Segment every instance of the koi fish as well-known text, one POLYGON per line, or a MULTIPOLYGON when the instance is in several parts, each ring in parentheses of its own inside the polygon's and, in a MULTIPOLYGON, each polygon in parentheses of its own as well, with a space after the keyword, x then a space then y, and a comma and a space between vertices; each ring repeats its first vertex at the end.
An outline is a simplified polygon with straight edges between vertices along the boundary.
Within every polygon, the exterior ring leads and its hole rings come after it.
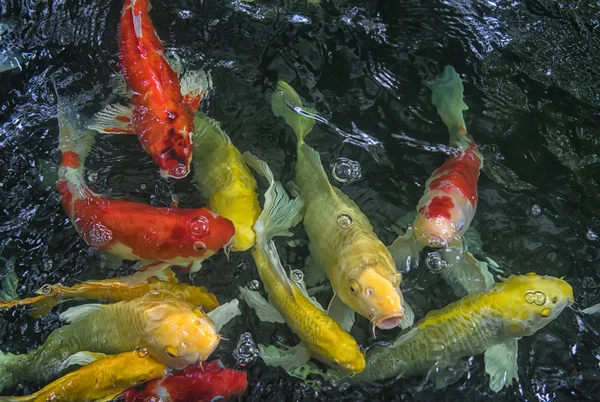
MULTIPOLYGON (((494 282, 486 268, 480 271, 473 256, 468 253, 458 256, 450 249, 463 249, 463 236, 469 228, 476 211, 478 199, 477 188, 480 171, 483 165, 483 157, 476 144, 467 132, 462 112, 469 109, 463 100, 463 83, 453 67, 448 65, 439 77, 428 83, 432 91, 432 101, 448 129, 450 139, 449 144, 455 149, 442 166, 435 170, 425 184, 425 191, 417 206, 417 214, 413 222, 404 235, 399 236, 390 247, 390 251, 399 267, 405 267, 408 271, 412 265, 416 265, 420 253, 425 246, 443 250, 444 258, 464 277, 465 287, 471 276, 465 272, 470 271, 477 275, 472 278, 484 286, 489 286, 494 282), (458 258, 460 264, 454 264, 458 258)), ((478 287, 478 291, 486 288, 478 287)))
MULTIPOLYGON (((30 395, 17 397, 6 397, 0 396, 0 402, 44 402, 49 401, 72 402, 95 402, 110 401, 128 388, 137 386, 166 374, 166 366, 149 356, 138 351, 107 356, 92 362, 54 381, 35 393, 30 395)), ((67 365, 80 356, 76 354, 66 360, 67 365)))
MULTIPOLYGON (((211 354, 218 344, 220 339, 214 322, 199 309, 186 302, 172 298, 155 298, 150 295, 129 301, 105 305, 97 304, 87 304, 70 308, 60 315, 61 320, 69 324, 53 331, 42 346, 25 354, 0 354, 0 391, 21 381, 35 380, 42 381, 51 381, 65 368, 62 364, 68 356, 78 352, 91 352, 115 354, 146 347, 149 355, 170 367, 181 369, 189 365, 205 359, 211 354)), ((96 359, 91 355, 90 360, 96 359)))
POLYGON ((261 320, 272 322, 286 323, 302 342, 291 352, 259 345, 261 356, 267 364, 281 366, 288 372, 304 364, 311 356, 331 366, 359 373, 365 368, 364 356, 354 338, 327 315, 321 305, 308 294, 302 280, 294 281, 285 273, 272 238, 276 236, 288 236, 292 234, 287 229, 296 225, 302 218, 303 201, 299 198, 290 200, 280 183, 274 181, 273 174, 266 163, 245 152, 246 162, 269 181, 269 187, 265 194, 264 209, 254 227, 257 237, 256 246, 252 252, 260 278, 268 294, 270 303, 261 296, 259 292, 240 287, 242 298, 254 309, 261 320))
POLYGON ((405 317, 405 304, 400 290, 401 274, 397 271, 390 252, 377 237, 368 219, 360 210, 358 206, 337 188, 332 187, 322 166, 318 153, 304 142, 305 136, 311 131, 315 120, 306 116, 314 113, 313 109, 304 109, 302 115, 293 109, 302 108, 302 102, 293 88, 286 83, 280 81, 272 97, 272 110, 275 115, 283 117, 288 125, 292 127, 297 137, 297 150, 296 181, 305 204, 304 225, 310 241, 310 252, 315 263, 324 270, 330 281, 335 294, 328 309, 330 317, 333 311, 341 313, 335 315, 336 320, 345 319, 341 327, 348 330, 352 324, 354 315, 347 313, 347 306, 364 317, 368 318, 377 328, 390 329, 400 325, 405 317))
POLYGON ((136 134, 142 146, 159 167, 162 176, 179 179, 188 175, 192 158, 193 113, 199 107, 202 96, 206 89, 206 77, 200 73, 191 73, 185 76, 180 84, 179 78, 165 57, 163 44, 158 37, 149 15, 149 0, 125 0, 119 24, 119 68, 131 93, 131 102, 134 108, 118 105, 109 105, 105 110, 98 113, 88 127, 103 133, 115 133, 136 134))
POLYGON ((146 282, 130 286, 125 278, 121 278, 83 282, 70 287, 59 284, 45 284, 36 292, 39 296, 18 300, 13 300, 0 303, 0 309, 7 309, 16 306, 27 306, 29 314, 36 318, 43 316, 64 299, 76 299, 98 300, 111 303, 138 298, 148 294, 158 298, 163 297, 173 297, 187 302, 194 306, 201 308, 206 312, 214 310, 219 304, 214 294, 208 292, 206 288, 178 282, 173 275, 167 280, 160 280, 156 278, 151 278, 146 282))
POLYGON ((245 393, 248 385, 246 372, 225 368, 220 361, 216 360, 206 363, 199 363, 187 367, 180 372, 172 374, 160 379, 156 379, 145 384, 141 390, 129 389, 122 394, 126 402, 141 402, 153 400, 159 400, 163 402, 208 402, 220 400, 227 400, 245 393))
POLYGON ((230 139, 217 122, 197 112, 194 122, 195 127, 194 136, 194 179, 204 198, 208 200, 208 207, 213 211, 232 221, 236 231, 232 243, 232 251, 246 251, 254 246, 256 237, 253 227, 260 213, 260 209, 256 189, 257 183, 238 150, 232 143, 230 139))
POLYGON ((484 292, 473 293, 439 310, 430 312, 408 332, 400 336, 391 347, 376 346, 367 352, 367 369, 349 380, 353 382, 371 382, 408 376, 430 372, 439 380, 438 386, 451 383, 447 377, 453 372, 448 369, 462 358, 484 353, 485 370, 490 376, 489 386, 495 393, 512 383, 513 379, 518 380, 517 359, 518 339, 524 336, 531 336, 554 320, 563 310, 574 303, 573 291, 570 285, 562 279, 530 273, 526 275, 512 276, 484 292))
POLYGON ((155 272, 170 265, 188 266, 191 272, 196 272, 200 267, 201 261, 215 254, 219 249, 227 247, 235 232, 232 222, 206 208, 193 209, 167 208, 158 208, 143 203, 111 199, 93 192, 85 183, 84 168, 85 160, 94 142, 94 134, 90 131, 79 133, 73 111, 58 100, 59 146, 62 153, 62 161, 59 168, 57 185, 63 207, 67 215, 79 233, 88 245, 99 250, 109 252, 127 260, 138 260, 148 267, 151 262, 162 262, 153 266, 150 272, 155 272))

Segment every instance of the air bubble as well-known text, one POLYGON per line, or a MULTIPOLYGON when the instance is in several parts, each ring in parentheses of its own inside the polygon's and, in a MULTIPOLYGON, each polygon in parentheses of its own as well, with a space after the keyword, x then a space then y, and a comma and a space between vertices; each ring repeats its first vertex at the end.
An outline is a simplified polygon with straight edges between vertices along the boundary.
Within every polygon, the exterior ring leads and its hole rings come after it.
POLYGON ((343 229, 346 229, 352 226, 353 222, 353 221, 350 215, 345 213, 338 216, 337 221, 338 226, 343 229))
POLYGON ((428 254, 425 260, 425 263, 430 272, 436 274, 440 272, 448 267, 447 263, 440 254, 436 252, 433 252, 428 254))
POLYGON ((304 274, 301 270, 297 269, 291 271, 291 279, 295 282, 301 282, 304 278, 304 274))
POLYGON ((91 227, 87 234, 87 241, 90 246, 95 247, 101 247, 107 244, 112 240, 113 236, 112 231, 105 226, 99 222, 93 222, 91 227))
POLYGON ((361 178, 361 166, 358 162, 345 158, 338 158, 335 162, 330 165, 331 171, 332 176, 337 182, 347 184, 355 181, 361 178))
POLYGON ((535 216, 536 216, 540 215, 542 211, 541 207, 537 204, 534 204, 531 209, 532 214, 535 216))
POLYGON ((204 216, 199 216, 192 219, 188 224, 192 234, 195 236, 202 236, 206 235, 209 229, 209 219, 204 216))
POLYGON ((255 280, 250 281, 247 286, 250 290, 255 290, 255 291, 260 289, 260 283, 258 280, 254 279, 255 280))
POLYGON ((180 10, 179 13, 178 12, 180 18, 185 20, 190 18, 192 14, 191 10, 189 10, 183 9, 185 10, 180 10))
POLYGON ((233 356, 236 360, 239 367, 249 367, 255 363, 259 356, 259 350, 256 346, 251 334, 248 332, 244 332, 240 337, 235 350, 233 352, 233 356))
POLYGON ((172 171, 173 175, 177 177, 181 177, 185 176, 188 172, 188 170, 186 166, 182 164, 178 164, 177 166, 172 169, 172 171))
POLYGON ((44 259, 42 262, 42 269, 45 271, 49 271, 52 269, 53 265, 53 261, 50 259, 44 259))
POLYGON ((586 234, 587 239, 591 241, 598 241, 599 239, 599 235, 590 229, 589 228, 586 234))
POLYGON ((91 170, 93 171, 88 172, 87 179, 90 184, 95 184, 98 179, 98 173, 99 172, 91 170))
POLYGON ((142 358, 147 356, 148 354, 148 349, 145 347, 138 347, 135 349, 135 353, 138 357, 142 358))

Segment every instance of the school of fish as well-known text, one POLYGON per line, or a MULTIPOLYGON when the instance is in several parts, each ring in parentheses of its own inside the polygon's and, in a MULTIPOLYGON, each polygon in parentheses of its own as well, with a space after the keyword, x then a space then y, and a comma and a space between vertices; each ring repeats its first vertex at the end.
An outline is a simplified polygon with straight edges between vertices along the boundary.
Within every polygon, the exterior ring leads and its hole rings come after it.
POLYGON ((30 297, 18 298, 18 274, 12 270, 2 280, 0 310, 21 309, 37 320, 59 309, 61 324, 38 346, 0 354, 0 394, 13 393, 19 385, 38 390, 23 396, 0 396, 0 401, 109 401, 119 396, 129 402, 152 400, 197 402, 240 397, 248 388, 247 372, 226 367, 220 360, 207 361, 222 341, 221 328, 241 313, 238 298, 255 312, 260 321, 286 325, 297 336, 298 344, 259 345, 259 355, 265 365, 277 367, 308 384, 308 376, 319 376, 335 385, 388 383, 417 374, 432 378, 438 389, 455 382, 464 374, 464 359, 482 354, 490 389, 497 392, 518 380, 518 340, 545 328, 575 301, 572 287, 563 279, 536 274, 493 276, 502 269, 491 259, 479 260, 469 251, 473 246, 469 236, 478 201, 477 186, 484 159, 464 120, 463 82, 452 66, 446 66, 438 77, 428 82, 432 103, 448 130, 451 154, 424 184, 424 193, 395 241, 386 247, 368 217, 350 197, 331 183, 318 151, 304 142, 320 120, 316 110, 305 106, 293 86, 281 80, 272 89, 270 106, 274 116, 285 123, 276 128, 281 139, 290 127, 295 139, 295 180, 284 189, 267 163, 249 152, 240 152, 216 120, 199 111, 203 99, 214 89, 210 73, 199 71, 175 72, 150 17, 148 0, 124 0, 118 28, 118 67, 128 91, 122 102, 109 104, 88 119, 81 115, 74 99, 60 94, 55 84, 58 146, 62 156, 56 186, 65 215, 85 244, 101 253, 136 263, 129 275, 70 284, 46 283, 30 297), (120 199, 96 192, 86 183, 85 163, 99 133, 136 135, 143 150, 152 158, 164 180, 191 178, 207 205, 199 208, 155 207, 145 202, 120 199), (424 249, 437 250, 441 259, 439 272, 460 299, 439 310, 429 312, 414 325, 414 313, 402 291, 402 278, 421 266, 424 249), (230 300, 220 300, 207 288, 179 281, 177 270, 202 281, 202 263, 222 250, 224 254, 248 251, 254 262, 252 274, 262 283, 262 290, 251 286, 230 287, 230 300), (285 269, 275 239, 295 236, 291 228, 306 232, 309 253, 304 270, 285 269), (390 346, 359 344, 351 331, 357 319, 369 324, 374 338, 379 330, 400 333, 390 346), (63 310, 62 303, 81 303, 63 310))

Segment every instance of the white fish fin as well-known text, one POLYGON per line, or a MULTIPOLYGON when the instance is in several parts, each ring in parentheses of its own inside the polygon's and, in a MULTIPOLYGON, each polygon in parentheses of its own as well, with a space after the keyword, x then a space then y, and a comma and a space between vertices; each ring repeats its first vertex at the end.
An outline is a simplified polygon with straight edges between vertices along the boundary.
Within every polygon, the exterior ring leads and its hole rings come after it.
POLYGON ((171 283, 179 283, 179 281, 174 273, 171 268, 168 267, 156 273, 155 277, 161 281, 171 283))
POLYGON ((448 248, 439 251, 448 265, 439 273, 451 287, 457 296, 461 297, 467 294, 483 291, 492 286, 495 282, 493 277, 487 268, 488 264, 478 260, 470 253, 463 250, 452 248, 448 248))
POLYGON ((582 310, 582 313, 590 315, 599 314, 600 314, 600 303, 597 304, 592 306, 591 306, 582 310))
POLYGON ((411 268, 417 266, 419 258, 419 255, 423 248, 413 237, 412 229, 408 229, 405 234, 398 236, 396 239, 388 248, 396 264, 397 269, 402 272, 409 272, 411 268))
MULTIPOLYGON (((202 267, 203 261, 204 260, 196 260, 192 262, 189 267, 189 276, 191 280, 192 278, 192 274, 194 274, 200 271, 202 267)), ((225 251, 226 253, 227 255, 227 251, 225 251)))
POLYGON ((276 323, 285 323, 284 319, 278 311, 266 299, 262 297, 258 291, 252 291, 245 287, 238 287, 241 293, 240 298, 244 300, 255 312, 258 317, 261 321, 276 323))
POLYGON ((484 251, 482 250, 483 244, 481 237, 477 230, 471 226, 467 230, 462 236, 463 244, 464 249, 474 254, 480 254, 484 251))
POLYGON ((133 115, 133 111, 131 107, 126 106, 119 104, 110 104, 102 110, 94 115, 87 125, 87 128, 101 133, 112 134, 134 134, 134 133, 131 121, 133 115))
POLYGON ((312 296, 318 293, 325 291, 330 291, 331 289, 331 285, 328 283, 324 283, 324 284, 307 289, 307 293, 312 296))
POLYGON ((18 278, 13 268, 9 268, 9 269, 6 275, 2 280, 0 288, 0 299, 7 301, 17 300, 19 298, 17 292, 18 278))
POLYGON ((262 344, 258 345, 261 358, 267 366, 273 366, 282 367, 287 373, 303 365, 311 358, 308 349, 301 343, 293 347, 285 347, 279 348, 275 346, 271 345, 266 346, 262 344))
POLYGON ((397 219, 391 226, 391 230, 397 235, 402 235, 406 233, 406 232, 414 221, 418 213, 414 210, 409 212, 403 216, 397 219))
POLYGON ((305 280, 308 285, 309 286, 313 287, 318 284, 325 282, 327 278, 323 270, 318 265, 313 257, 310 255, 306 258, 304 270, 305 274, 305 280))
POLYGON ((160 274, 160 272, 166 269, 170 269, 170 264, 166 262, 152 262, 147 264, 141 263, 136 266, 137 272, 133 274, 119 279, 120 282, 129 286, 133 286, 148 282, 149 279, 160 274))
POLYGON ((299 147, 302 144, 307 134, 311 132, 313 127, 316 122, 314 118, 308 117, 315 114, 315 110, 308 108, 304 108, 298 94, 287 82, 279 81, 276 89, 271 98, 272 111, 276 117, 283 117, 286 122, 294 131, 297 137, 299 147))
POLYGON ((404 317, 401 322, 400 325, 402 329, 406 329, 413 326, 414 322, 415 316, 414 312, 412 308, 405 299, 402 300, 402 304, 404 311, 404 317))
POLYGON ((231 301, 221 305, 216 308, 208 313, 207 312, 207 316, 212 320, 215 325, 217 332, 221 330, 221 328, 234 318, 242 314, 239 308, 239 301, 236 299, 231 300, 231 301))
POLYGON ((85 304, 80 306, 72 307, 60 314, 60 320, 64 321, 67 323, 73 323, 78 321, 105 308, 105 305, 99 304, 85 304))
POLYGON ((300 197, 301 191, 299 187, 296 182, 292 181, 290 181, 286 184, 285 188, 286 187, 289 194, 293 197, 300 197))
POLYGON ((435 106, 440 116, 446 125, 450 134, 450 142, 452 143, 458 140, 459 136, 466 133, 466 126, 464 121, 463 112, 469 109, 463 100, 463 95, 464 89, 462 81, 459 75, 452 66, 447 65, 439 76, 426 84, 432 91, 432 102, 435 106))
POLYGON ((195 110, 199 109, 201 100, 204 98, 206 93, 211 89, 213 84, 210 73, 202 70, 187 71, 180 79, 181 87, 181 93, 184 98, 184 101, 190 105, 195 110))
POLYGON ((450 385, 454 384, 456 382, 467 372, 467 368, 464 364, 462 365, 458 363, 451 365, 435 366, 429 371, 428 376, 433 378, 434 382, 434 389, 439 390, 443 389, 450 385))
POLYGON ((518 354, 518 339, 511 339, 507 341, 493 346, 487 349, 484 355, 485 371, 490 377, 489 385, 491 390, 495 392, 499 392, 504 387, 512 384, 513 380, 518 380, 517 354, 518 354))
POLYGON ((343 329, 348 332, 350 331, 355 321, 355 314, 353 310, 345 304, 342 301, 335 293, 329 304, 327 311, 327 315, 332 319, 343 329))
POLYGON ((324 312, 325 312, 325 310, 321 304, 313 297, 310 295, 308 289, 307 289, 303 279, 301 278, 295 279, 294 280, 292 275, 290 275, 290 280, 294 283, 296 287, 308 301, 309 301, 317 308, 324 312))
POLYGON ((408 332, 404 333, 395 340, 391 347, 394 348, 400 347, 401 345, 409 340, 417 334, 418 330, 418 328, 413 328, 408 331, 408 332))
POLYGON ((75 365, 79 366, 83 366, 88 364, 94 361, 102 359, 108 356, 102 353, 90 352, 86 351, 82 351, 74 354, 70 356, 59 365, 59 370, 62 371, 70 367, 75 365))

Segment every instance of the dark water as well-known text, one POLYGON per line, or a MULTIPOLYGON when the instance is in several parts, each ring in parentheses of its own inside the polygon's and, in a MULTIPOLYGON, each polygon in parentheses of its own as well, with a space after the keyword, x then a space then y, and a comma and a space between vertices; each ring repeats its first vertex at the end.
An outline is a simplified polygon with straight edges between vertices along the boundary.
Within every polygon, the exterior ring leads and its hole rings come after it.
MULTIPOLYGON (((587 1, 350 1, 326 1, 318 6, 301 1, 206 1, 154 2, 151 16, 166 49, 175 51, 186 67, 210 69, 216 89, 202 111, 220 121, 240 150, 249 150, 268 161, 276 176, 284 182, 293 178, 294 144, 290 132, 270 111, 270 95, 278 78, 290 82, 308 104, 313 105, 328 122, 317 125, 307 142, 319 150, 326 167, 340 156, 361 162, 362 179, 342 187, 369 217, 385 244, 394 239, 390 224, 415 208, 427 177, 443 162, 447 133, 430 102, 430 93, 423 83, 451 63, 465 80, 466 119, 470 131, 487 156, 485 169, 480 179, 480 205, 472 226, 482 235, 483 254, 496 260, 509 273, 531 272, 562 276, 573 286, 577 304, 544 329, 519 343, 519 384, 499 392, 498 399, 536 401, 599 400, 600 318, 582 315, 576 310, 600 302, 600 90, 600 4, 587 1)), ((0 2, 1 20, 8 27, 1 37, 2 51, 20 54, 22 68, 0 74, 0 253, 20 276, 19 296, 24 297, 45 284, 129 274, 130 269, 112 270, 78 236, 61 209, 48 167, 58 162, 56 109, 51 80, 89 116, 109 98, 116 73, 117 27, 122 1, 5 1, 0 2)), ((258 362, 249 369, 250 386, 244 401, 316 400, 485 400, 491 397, 481 355, 469 360, 469 373, 443 391, 435 391, 430 381, 416 376, 380 388, 338 390, 321 383, 321 392, 258 362)), ((189 178, 176 183, 161 180, 154 165, 133 137, 106 136, 99 138, 88 163, 92 187, 100 192, 163 206, 176 194, 185 208, 204 204, 189 178)), ((229 261, 222 253, 207 263, 194 282, 208 286, 223 302, 237 296, 237 287, 257 278, 249 253, 232 255, 229 261)), ((2 315, 2 350, 20 353, 38 345, 59 325, 57 311, 38 321, 17 310, 2 315)), ((419 320, 429 310, 442 307, 456 298, 441 279, 422 269, 406 275, 403 289, 419 320)), ((261 323, 244 305, 244 314, 223 330, 226 337, 215 355, 234 365, 231 353, 241 332, 250 331, 258 342, 297 341, 285 327, 261 323)), ((300 269, 307 254, 305 234, 298 228, 303 243, 297 248, 279 247, 285 263, 300 269)), ((363 319, 353 333, 364 346, 374 343, 363 319)), ((24 384, 8 392, 32 392, 37 384, 24 384)))

